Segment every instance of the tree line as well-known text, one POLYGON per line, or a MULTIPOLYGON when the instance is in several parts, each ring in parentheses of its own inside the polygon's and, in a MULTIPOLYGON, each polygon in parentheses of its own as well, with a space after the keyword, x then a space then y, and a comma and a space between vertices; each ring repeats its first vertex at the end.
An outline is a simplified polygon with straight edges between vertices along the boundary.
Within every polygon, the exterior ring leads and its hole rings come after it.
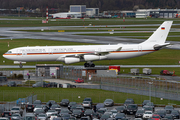
POLYGON ((165 9, 163 8, 171 9, 175 9, 179 7, 180 5, 180 0, 0 0, 0 9, 15 9, 18 7, 23 7, 26 9, 37 9, 35 8, 45 9, 47 5, 49 8, 53 8, 58 9, 58 12, 62 12, 62 11, 66 12, 69 10, 69 6, 72 5, 86 5, 87 8, 99 8, 100 11, 115 10, 132 10, 140 8, 141 9, 148 9, 152 8, 153 9, 158 8, 165 9))

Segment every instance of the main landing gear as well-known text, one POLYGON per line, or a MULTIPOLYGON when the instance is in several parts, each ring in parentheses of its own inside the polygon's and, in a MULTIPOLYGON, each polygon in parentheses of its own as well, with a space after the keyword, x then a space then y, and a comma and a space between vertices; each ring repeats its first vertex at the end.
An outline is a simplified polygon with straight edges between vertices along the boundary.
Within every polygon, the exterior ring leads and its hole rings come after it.
POLYGON ((19 67, 22 68, 23 66, 21 62, 20 63, 19 67))
POLYGON ((84 67, 95 67, 95 64, 91 62, 86 62, 85 64, 84 62, 84 67))

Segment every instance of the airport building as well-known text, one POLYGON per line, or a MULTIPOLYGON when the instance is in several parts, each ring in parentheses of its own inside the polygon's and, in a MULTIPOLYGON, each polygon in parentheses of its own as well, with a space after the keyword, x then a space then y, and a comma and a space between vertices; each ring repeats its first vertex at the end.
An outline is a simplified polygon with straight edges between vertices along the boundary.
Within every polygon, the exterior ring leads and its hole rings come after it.
POLYGON ((81 14, 82 17, 86 15, 86 5, 70 5, 70 12, 75 12, 81 14))
POLYGON ((99 8, 86 8, 86 16, 91 17, 99 16, 99 8))

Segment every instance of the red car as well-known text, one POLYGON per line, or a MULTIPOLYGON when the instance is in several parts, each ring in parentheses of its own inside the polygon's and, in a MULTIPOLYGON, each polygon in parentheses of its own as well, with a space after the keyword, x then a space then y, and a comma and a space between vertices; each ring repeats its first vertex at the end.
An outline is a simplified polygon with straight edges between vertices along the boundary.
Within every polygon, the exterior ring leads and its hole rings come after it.
POLYGON ((79 77, 76 81, 75 79, 75 83, 84 83, 84 80, 80 78, 79 77))
POLYGON ((151 119, 158 120, 162 119, 161 118, 158 114, 154 114, 151 119))

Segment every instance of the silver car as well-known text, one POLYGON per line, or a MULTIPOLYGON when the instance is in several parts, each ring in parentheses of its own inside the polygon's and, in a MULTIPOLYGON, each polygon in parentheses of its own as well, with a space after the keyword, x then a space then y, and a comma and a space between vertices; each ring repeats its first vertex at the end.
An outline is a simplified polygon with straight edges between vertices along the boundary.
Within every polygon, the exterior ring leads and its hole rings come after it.
POLYGON ((48 120, 48 118, 46 114, 45 114, 42 113, 38 115, 37 118, 39 120, 48 120))
POLYGON ((104 101, 104 105, 107 106, 113 106, 114 105, 114 101, 111 99, 107 99, 104 101))
POLYGON ((15 106, 11 109, 11 112, 12 114, 17 113, 19 113, 22 117, 23 111, 19 106, 15 106))
POLYGON ((0 120, 10 120, 8 118, 4 117, 0 117, 0 120))
POLYGON ((12 114, 11 119, 12 120, 21 120, 22 118, 20 114, 18 113, 14 113, 16 114, 12 114))

